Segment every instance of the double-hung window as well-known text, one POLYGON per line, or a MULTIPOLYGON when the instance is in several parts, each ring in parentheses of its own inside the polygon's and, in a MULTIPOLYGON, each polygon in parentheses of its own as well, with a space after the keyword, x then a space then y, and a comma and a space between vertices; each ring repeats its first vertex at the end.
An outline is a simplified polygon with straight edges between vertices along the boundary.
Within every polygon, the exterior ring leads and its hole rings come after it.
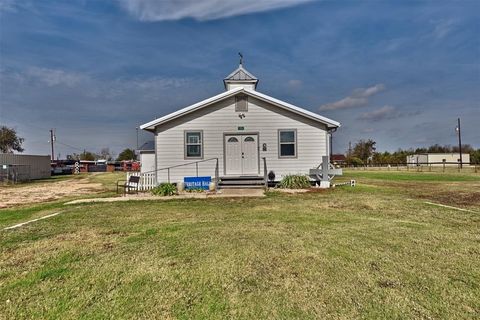
POLYGON ((297 131, 294 129, 282 129, 278 131, 279 149, 279 158, 297 157, 297 131))
POLYGON ((185 131, 185 158, 192 159, 199 159, 203 158, 203 132, 201 131, 185 131))

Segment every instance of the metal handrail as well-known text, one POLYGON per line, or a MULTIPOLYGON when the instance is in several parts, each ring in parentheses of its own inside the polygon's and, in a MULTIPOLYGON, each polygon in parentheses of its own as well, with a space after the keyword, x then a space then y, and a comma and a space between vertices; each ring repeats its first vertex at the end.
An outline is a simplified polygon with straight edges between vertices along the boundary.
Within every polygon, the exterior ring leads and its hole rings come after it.
POLYGON ((155 173, 155 174, 159 171, 167 170, 168 183, 169 182, 170 184, 170 169, 171 169, 184 166, 196 164, 196 175, 198 178, 198 163, 200 163, 208 161, 216 160, 215 173, 215 180, 217 185, 218 183, 218 176, 219 172, 218 168, 219 164, 218 162, 218 158, 210 158, 208 159, 204 159, 192 162, 162 168, 150 171, 142 172, 145 174, 151 173, 155 173))
POLYGON ((264 166, 264 178, 265 188, 268 188, 268 175, 267 170, 266 157, 262 157, 264 166))

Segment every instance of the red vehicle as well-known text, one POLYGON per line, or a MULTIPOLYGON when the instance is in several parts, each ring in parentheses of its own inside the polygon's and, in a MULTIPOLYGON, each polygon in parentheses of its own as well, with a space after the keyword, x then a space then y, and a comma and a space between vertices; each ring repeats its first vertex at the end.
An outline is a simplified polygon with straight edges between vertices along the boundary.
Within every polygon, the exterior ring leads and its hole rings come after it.
POLYGON ((123 171, 140 171, 140 163, 141 162, 132 160, 128 160, 126 161, 122 161, 122 163, 123 171))

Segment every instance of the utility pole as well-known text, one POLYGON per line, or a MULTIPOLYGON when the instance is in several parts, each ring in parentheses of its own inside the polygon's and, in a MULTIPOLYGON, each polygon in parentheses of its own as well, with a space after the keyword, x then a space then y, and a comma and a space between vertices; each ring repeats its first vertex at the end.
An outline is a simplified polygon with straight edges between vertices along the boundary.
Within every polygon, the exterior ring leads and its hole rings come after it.
POLYGON ((139 131, 139 127, 136 127, 136 149, 138 152, 139 146, 139 136, 138 138, 139 131))
POLYGON ((455 129, 458 135, 459 150, 460 156, 460 168, 463 168, 462 152, 461 135, 461 131, 460 118, 458 118, 458 123, 456 129, 455 129))
POLYGON ((54 154, 55 154, 54 151, 54 139, 55 141, 54 129, 50 129, 50 136, 51 152, 51 159, 53 163, 55 161, 54 154))

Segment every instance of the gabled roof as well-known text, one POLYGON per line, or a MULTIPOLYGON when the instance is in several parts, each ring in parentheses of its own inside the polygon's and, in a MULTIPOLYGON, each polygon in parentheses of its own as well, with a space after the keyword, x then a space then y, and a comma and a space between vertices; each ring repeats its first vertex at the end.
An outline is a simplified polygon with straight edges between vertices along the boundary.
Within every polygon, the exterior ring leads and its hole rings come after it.
POLYGON ((224 79, 225 80, 245 81, 255 80, 259 80, 258 79, 244 68, 243 69, 243 65, 238 65, 240 66, 224 79))
POLYGON ((224 84, 226 89, 226 83, 233 83, 237 82, 242 83, 254 83, 256 88, 256 86, 258 82, 259 81, 257 77, 256 77, 245 69, 241 63, 239 67, 230 74, 224 79, 224 84))
POLYGON ((327 125, 327 127, 332 128, 340 127, 340 123, 315 113, 293 105, 288 103, 261 93, 255 90, 238 87, 194 104, 144 124, 140 126, 141 129, 151 131, 155 130, 156 126, 166 123, 172 120, 201 109, 220 101, 224 100, 239 93, 243 93, 281 108, 292 112, 321 123, 327 125))
POLYGON ((150 151, 155 149, 154 144, 154 140, 151 140, 147 141, 139 147, 138 151, 150 151))

